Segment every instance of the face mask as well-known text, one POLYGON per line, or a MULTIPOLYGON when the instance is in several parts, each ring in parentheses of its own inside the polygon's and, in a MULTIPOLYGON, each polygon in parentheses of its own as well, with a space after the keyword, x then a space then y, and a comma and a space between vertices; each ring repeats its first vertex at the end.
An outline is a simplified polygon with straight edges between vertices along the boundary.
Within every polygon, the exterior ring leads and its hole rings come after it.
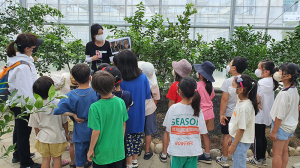
POLYGON ((200 78, 198 71, 196 74, 197 78, 200 78))
POLYGON ((283 79, 281 79, 282 77, 283 76, 278 73, 280 72, 275 72, 273 76, 274 79, 279 82, 283 79))
POLYGON ((236 94, 236 88, 234 88, 231 86, 228 87, 228 94, 229 92, 230 96, 235 97, 239 96, 236 94))
POLYGON ((255 75, 259 78, 261 78, 261 75, 262 71, 258 69, 255 70, 255 75))
POLYGON ((96 40, 101 42, 102 40, 103 42, 104 38, 103 34, 101 35, 96 35, 96 40))
POLYGON ((230 69, 230 66, 228 64, 226 68, 226 73, 229 73, 230 69))
POLYGON ((175 72, 173 68, 172 73, 172 74, 175 78, 175 72))

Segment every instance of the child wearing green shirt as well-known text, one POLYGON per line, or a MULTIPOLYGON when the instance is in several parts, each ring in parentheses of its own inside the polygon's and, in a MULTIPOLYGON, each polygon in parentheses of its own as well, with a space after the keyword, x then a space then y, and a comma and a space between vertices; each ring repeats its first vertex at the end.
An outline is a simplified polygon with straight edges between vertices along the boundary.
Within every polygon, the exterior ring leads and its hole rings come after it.
POLYGON ((97 71, 93 76, 92 81, 92 85, 93 89, 101 95, 101 99, 91 105, 89 111, 88 121, 88 126, 93 130, 91 138, 90 147, 87 156, 89 161, 93 161, 93 168, 122 168, 122 161, 125 157, 124 137, 126 125, 125 123, 128 119, 127 109, 123 100, 113 95, 112 92, 114 89, 115 79, 109 72, 103 71, 97 71))

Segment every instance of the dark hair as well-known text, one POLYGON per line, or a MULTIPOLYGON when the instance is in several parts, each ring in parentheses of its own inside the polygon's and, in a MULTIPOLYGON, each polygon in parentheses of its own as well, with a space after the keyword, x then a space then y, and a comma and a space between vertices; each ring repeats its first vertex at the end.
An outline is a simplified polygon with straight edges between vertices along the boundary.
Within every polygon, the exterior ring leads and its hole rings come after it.
POLYGON ((105 67, 107 67, 111 65, 107 63, 101 63, 98 67, 97 71, 101 70, 105 67))
POLYGON ((95 41, 95 38, 93 36, 97 35, 100 28, 101 29, 103 30, 103 27, 101 25, 97 24, 93 24, 91 27, 91 35, 92 41, 95 41))
POLYGON ((118 61, 117 65, 116 65, 120 72, 121 72, 122 76, 122 77, 125 81, 129 81, 133 80, 137 78, 142 74, 142 70, 138 68, 137 59, 136 55, 131 51, 129 50, 122 50, 118 55, 118 61))
POLYGON ((28 47, 36 46, 37 40, 38 39, 37 36, 31 33, 23 33, 18 35, 16 40, 15 41, 10 43, 7 48, 7 53, 8 57, 12 57, 16 55, 16 51, 14 45, 15 44, 17 45, 17 49, 20 53, 24 53, 25 48, 28 47))
POLYGON ((39 78, 34 82, 33 87, 33 93, 40 95, 43 99, 47 99, 48 97, 48 93, 51 86, 54 85, 54 81, 49 77, 47 76, 43 76, 39 78))
POLYGON ((282 75, 285 75, 290 74, 292 76, 291 81, 291 85, 287 88, 283 89, 283 91, 287 91, 288 89, 294 85, 297 86, 298 82, 297 81, 298 76, 299 78, 300 72, 299 66, 293 63, 284 63, 278 68, 282 71, 282 75))
MULTIPOLYGON (((264 59, 261 63, 261 66, 263 70, 267 70, 270 71, 270 75, 273 76, 273 74, 279 70, 271 60, 267 59, 265 61, 264 59)), ((274 86, 273 91, 274 91, 278 88, 279 84, 273 77, 273 80, 274 86)))
POLYGON ((241 74, 242 73, 245 71, 248 65, 248 62, 246 58, 240 57, 239 56, 234 58, 233 57, 233 61, 232 66, 235 66, 236 67, 236 71, 241 74))
POLYGON ((174 69, 175 75, 175 81, 176 81, 180 82, 182 79, 182 78, 174 69))
POLYGON ((112 74, 106 71, 96 71, 98 72, 94 73, 91 84, 92 84, 92 88, 101 95, 106 95, 113 92, 114 87, 115 79, 112 74))
MULTIPOLYGON (((242 74, 241 77, 243 81, 242 82, 244 89, 242 93, 240 93, 244 95, 242 96, 248 97, 252 103, 255 111, 255 116, 258 113, 259 109, 258 110, 257 95, 257 81, 249 77, 248 75, 242 74)), ((237 77, 235 77, 235 81, 240 88, 241 86, 239 82, 237 82, 237 77)))
POLYGON ((118 55, 115 55, 113 58, 113 63, 116 67, 118 63, 118 55))
MULTIPOLYGON (((211 95, 213 86, 212 87, 212 82, 208 81, 207 79, 202 76, 205 83, 206 83, 206 87, 205 88, 209 95, 211 95)), ((197 73, 201 74, 198 72, 197 72, 197 73)))
POLYGON ((89 81, 90 75, 91 75, 91 71, 88 65, 83 63, 78 63, 80 64, 76 64, 71 70, 71 73, 75 80, 80 84, 84 84, 89 81))
POLYGON ((199 117, 200 109, 200 102, 201 98, 198 92, 196 91, 197 87, 197 83, 194 78, 188 77, 184 77, 180 82, 178 85, 178 89, 180 89, 185 97, 189 98, 193 98, 192 103, 192 108, 194 109, 194 113, 193 116, 195 116, 199 117))

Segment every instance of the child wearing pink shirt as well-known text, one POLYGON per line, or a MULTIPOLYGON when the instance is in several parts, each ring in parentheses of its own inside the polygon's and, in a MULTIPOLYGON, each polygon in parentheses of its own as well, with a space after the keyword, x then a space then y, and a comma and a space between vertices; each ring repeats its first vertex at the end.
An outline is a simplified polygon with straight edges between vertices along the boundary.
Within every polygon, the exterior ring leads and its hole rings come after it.
MULTIPOLYGON (((215 67, 211 62, 207 61, 206 61, 201 64, 194 64, 194 69, 196 70, 197 74, 197 78, 201 79, 200 80, 197 84, 197 90, 200 95, 201 98, 200 105, 205 121, 206 125, 208 131, 212 131, 214 128, 214 118, 215 116, 213 110, 213 104, 212 99, 213 99, 215 95, 213 85, 212 87, 212 82, 216 82, 215 81, 212 75, 215 69, 215 67)), ((203 139, 205 152, 201 155, 198 158, 198 162, 202 162, 211 164, 212 162, 210 155, 210 141, 208 135, 209 134, 203 134, 202 137, 203 139)))

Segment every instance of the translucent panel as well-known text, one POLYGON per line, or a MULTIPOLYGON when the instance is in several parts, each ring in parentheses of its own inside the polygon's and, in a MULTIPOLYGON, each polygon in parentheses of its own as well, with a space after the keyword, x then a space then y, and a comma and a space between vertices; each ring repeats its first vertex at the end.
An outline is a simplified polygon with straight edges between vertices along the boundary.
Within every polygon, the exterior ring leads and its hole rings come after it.
MULTIPOLYGON (((37 4, 40 3, 44 5, 45 4, 49 5, 49 7, 53 8, 58 9, 58 0, 27 0, 27 5, 25 6, 29 7, 27 8, 32 7, 37 4)), ((53 22, 58 22, 58 17, 56 17, 46 16, 46 21, 53 22)))
MULTIPOLYGON (((69 26, 72 33, 76 39, 81 39, 83 42, 87 43, 89 40, 90 35, 89 32, 89 27, 87 26, 69 26)), ((69 38, 71 39, 67 39, 67 41, 71 41, 75 39, 69 38)))
POLYGON ((128 0, 127 3, 127 17, 132 16, 134 15, 136 10, 137 10, 136 5, 140 3, 142 1, 145 6, 145 15, 144 19, 146 19, 150 20, 151 18, 155 13, 159 13, 159 0, 128 0))
POLYGON ((125 5, 113 5, 109 6, 99 5, 93 5, 94 22, 96 23, 105 24, 125 24, 124 18, 125 16, 125 5))
POLYGON ((61 0, 60 5, 61 5, 60 8, 61 11, 64 16, 61 20, 62 23, 88 23, 88 0, 61 0))
POLYGON ((272 36, 272 38, 273 38, 277 41, 281 41, 285 38, 287 37, 288 32, 294 32, 291 30, 268 30, 268 34, 272 36))
POLYGON ((229 30, 227 29, 220 29, 204 28, 196 28, 196 33, 198 33, 203 36, 203 40, 209 42, 218 38, 221 37, 228 39, 229 34, 229 30))
POLYGON ((265 26, 266 22, 267 10, 266 11, 267 6, 263 7, 251 6, 247 6, 243 7, 236 7, 236 9, 235 14, 236 12, 235 18, 235 22, 236 26, 245 26, 248 24, 256 26, 265 26))

